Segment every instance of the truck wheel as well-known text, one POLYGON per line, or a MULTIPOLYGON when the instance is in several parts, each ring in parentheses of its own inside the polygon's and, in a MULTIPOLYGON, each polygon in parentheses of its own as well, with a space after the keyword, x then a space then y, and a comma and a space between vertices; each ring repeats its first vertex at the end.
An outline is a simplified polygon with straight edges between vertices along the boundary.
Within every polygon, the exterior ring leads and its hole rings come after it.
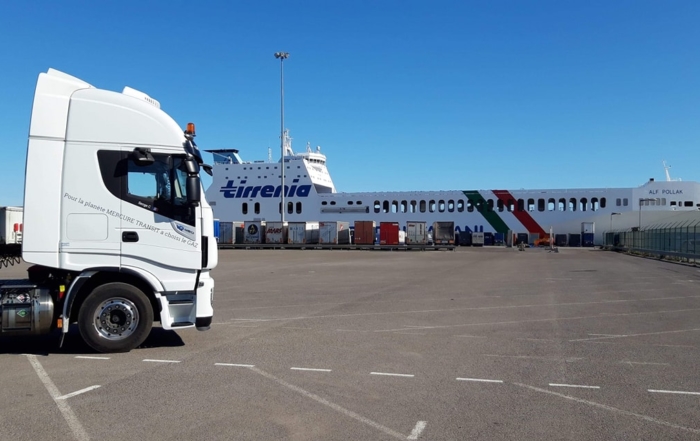
POLYGON ((89 346, 99 352, 127 352, 139 346, 147 337, 150 332, 153 320, 153 310, 147 297, 140 289, 125 283, 114 282, 102 285, 94 289, 81 306, 78 317, 79 330, 82 337, 89 346))

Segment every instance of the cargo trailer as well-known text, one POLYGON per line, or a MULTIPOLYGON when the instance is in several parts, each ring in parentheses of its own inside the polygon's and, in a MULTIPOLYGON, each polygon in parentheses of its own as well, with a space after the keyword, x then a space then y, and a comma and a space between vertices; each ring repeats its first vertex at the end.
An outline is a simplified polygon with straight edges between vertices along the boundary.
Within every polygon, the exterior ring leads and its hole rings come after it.
POLYGON ((569 234, 568 246, 573 247, 580 247, 581 245, 581 235, 579 234, 569 234))
POLYGON ((432 235, 434 244, 438 245, 445 244, 449 244, 453 245, 455 238, 455 232, 454 221, 435 221, 433 225, 432 235))
POLYGON ((375 242, 375 237, 376 221, 354 221, 354 243, 360 245, 373 245, 375 242))
POLYGON ((428 233, 427 226, 426 222, 414 221, 410 221, 405 225, 407 225, 406 232, 406 244, 410 245, 421 244, 419 245, 427 244, 428 240, 428 233))
POLYGON ((567 246, 568 242, 568 238, 567 234, 557 234, 556 233, 554 242, 557 247, 567 246))
POLYGON ((485 233, 481 232, 473 232, 471 235, 471 245, 474 246, 484 246, 485 242, 485 233))
POLYGON ((287 243, 288 223, 279 221, 267 221, 265 227, 265 231, 264 235, 265 239, 265 243, 270 244, 282 244, 287 243))
POLYGON ((4 207, 0 207, 0 243, 15 244, 22 243, 23 225, 23 207, 15 207, 8 206, 4 207))
POLYGON ((468 231, 463 231, 465 232, 460 232, 459 237, 459 245, 464 246, 471 246, 472 244, 472 232, 468 231))
POLYGON ((319 222, 319 244, 350 244, 350 237, 349 222, 341 221, 332 221, 328 222, 319 222))
POLYGON ((288 222, 288 230, 287 243, 292 244, 317 244, 319 241, 319 222, 288 222))
POLYGON ((219 222, 219 231, 218 244, 234 244, 234 233, 233 229, 234 225, 232 222, 219 222))
POLYGON ((265 234, 266 221, 261 221, 256 220, 254 221, 244 221, 244 244, 263 244, 265 239, 264 232, 265 234))
POLYGON ((380 222, 380 245, 399 245, 399 230, 400 230, 398 222, 380 222))

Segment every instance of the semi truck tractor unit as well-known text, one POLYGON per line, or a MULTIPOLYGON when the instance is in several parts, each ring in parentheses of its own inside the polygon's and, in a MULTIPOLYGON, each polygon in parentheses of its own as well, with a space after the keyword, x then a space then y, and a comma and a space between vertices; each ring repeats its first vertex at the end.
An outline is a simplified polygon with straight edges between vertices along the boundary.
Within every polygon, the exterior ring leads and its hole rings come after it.
POLYGON ((0 254, 5 264, 16 263, 20 257, 29 264, 26 278, 19 280, 0 280, 0 336, 38 335, 61 331, 61 343, 71 324, 77 323, 80 335, 90 347, 100 352, 123 352, 135 348, 146 339, 154 322, 159 322, 164 330, 175 330, 185 328, 209 329, 213 315, 214 280, 209 276, 218 259, 211 208, 205 199, 200 177, 201 170, 211 174, 211 167, 205 164, 195 141, 195 125, 189 122, 183 129, 160 108, 160 103, 139 90, 125 87, 121 93, 98 89, 79 79, 52 69, 38 76, 32 109, 26 157, 22 244, 0 244, 0 254))

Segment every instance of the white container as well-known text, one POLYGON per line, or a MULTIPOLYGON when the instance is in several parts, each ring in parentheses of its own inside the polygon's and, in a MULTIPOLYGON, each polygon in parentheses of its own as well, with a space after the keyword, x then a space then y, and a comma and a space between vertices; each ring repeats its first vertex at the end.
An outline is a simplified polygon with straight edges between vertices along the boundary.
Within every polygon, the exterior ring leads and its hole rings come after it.
POLYGON ((265 227, 265 243, 272 244, 282 244, 287 242, 288 223, 284 222, 276 221, 278 222, 267 221, 265 227))
POLYGON ((244 244, 260 244, 264 243, 264 234, 266 223, 265 221, 244 221, 244 244))
POLYGON ((407 224, 406 236, 405 243, 409 245, 416 244, 426 244, 428 241, 428 231, 426 222, 409 221, 407 224))
POLYGON ((0 243, 16 244, 22 242, 23 226, 23 207, 0 207, 0 243))
POLYGON ((319 244, 350 244, 350 235, 349 222, 333 221, 331 222, 319 222, 319 244))
POLYGON ((484 246, 484 233, 482 232, 472 232, 472 246, 484 246))
POLYGON ((287 243, 292 244, 317 244, 319 240, 319 222, 289 222, 288 227, 287 243))
POLYGON ((582 222, 581 231, 583 233, 595 233, 595 223, 593 222, 582 222))
POLYGON ((401 230, 399 230, 399 244, 406 244, 406 238, 407 236, 405 231, 401 230))

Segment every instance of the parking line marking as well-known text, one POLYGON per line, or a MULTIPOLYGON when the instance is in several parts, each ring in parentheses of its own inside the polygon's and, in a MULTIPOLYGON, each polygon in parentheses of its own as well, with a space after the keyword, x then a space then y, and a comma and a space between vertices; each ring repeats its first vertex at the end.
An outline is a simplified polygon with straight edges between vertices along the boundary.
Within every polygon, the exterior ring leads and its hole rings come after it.
POLYGON ((600 389, 600 387, 598 386, 581 385, 565 384, 549 383, 549 386, 554 387, 566 387, 577 388, 596 389, 600 389))
POLYGON ((418 421, 415 426, 411 433, 407 438, 409 440, 417 440, 425 428, 427 423, 424 421, 418 421))
POLYGON ((150 359, 145 359, 142 361, 147 362, 168 363, 180 363, 180 361, 176 360, 168 360, 150 359))
POLYGON ((503 381, 501 380, 484 379, 474 378, 461 378, 459 377, 455 379, 458 381, 464 381, 479 382, 498 383, 503 383, 503 381))
POLYGON ((620 414, 630 416, 660 425, 677 429, 696 434, 700 434, 700 430, 698 429, 682 426, 654 418, 649 416, 628 411, 592 401, 586 400, 544 389, 520 383, 513 383, 514 385, 535 391, 559 397, 568 400, 620 414))
POLYGON ((109 357, 91 356, 76 356, 75 358, 82 359, 86 359, 103 360, 108 360, 111 358, 109 357))
POLYGON ((215 363, 216 366, 223 366, 240 367, 251 368, 255 366, 256 365, 244 364, 224 363, 215 363))
POLYGON ((387 373, 379 372, 372 372, 369 374, 373 375, 388 376, 408 377, 414 377, 414 375, 410 374, 387 373))
POLYGON ((285 381, 257 368, 251 368, 251 370, 281 385, 330 408, 342 414, 358 421, 364 424, 374 428, 386 434, 395 438, 405 440, 407 436, 398 432, 365 417, 327 400, 317 395, 307 391, 299 387, 285 381))
POLYGON ((81 441, 89 441, 90 438, 75 414, 72 409, 66 401, 57 399, 61 394, 38 360, 35 355, 26 355, 35 371, 59 409, 71 430, 76 440, 81 441))
POLYGON ((62 400, 73 397, 78 395, 98 388, 102 386, 99 385, 94 385, 68 394, 55 398, 58 400, 62 400))
POLYGON ((655 393, 677 394, 692 395, 700 395, 700 392, 679 391, 659 390, 655 390, 649 389, 648 392, 655 393))
POLYGON ((329 369, 309 368, 292 367, 289 369, 293 370, 306 371, 327 372, 331 372, 333 370, 329 369))
POLYGON ((668 363, 648 362, 643 362, 625 361, 621 361, 620 364, 639 365, 652 365, 665 366, 669 366, 672 364, 668 363))
POLYGON ((675 333, 692 332, 696 331, 700 331, 700 328, 695 328, 691 329, 686 329, 680 330, 666 331, 646 333, 633 334, 623 335, 615 335, 596 337, 589 338, 583 339, 579 339, 569 340, 570 342, 585 341, 606 339, 623 338, 642 336, 657 335, 675 333))

